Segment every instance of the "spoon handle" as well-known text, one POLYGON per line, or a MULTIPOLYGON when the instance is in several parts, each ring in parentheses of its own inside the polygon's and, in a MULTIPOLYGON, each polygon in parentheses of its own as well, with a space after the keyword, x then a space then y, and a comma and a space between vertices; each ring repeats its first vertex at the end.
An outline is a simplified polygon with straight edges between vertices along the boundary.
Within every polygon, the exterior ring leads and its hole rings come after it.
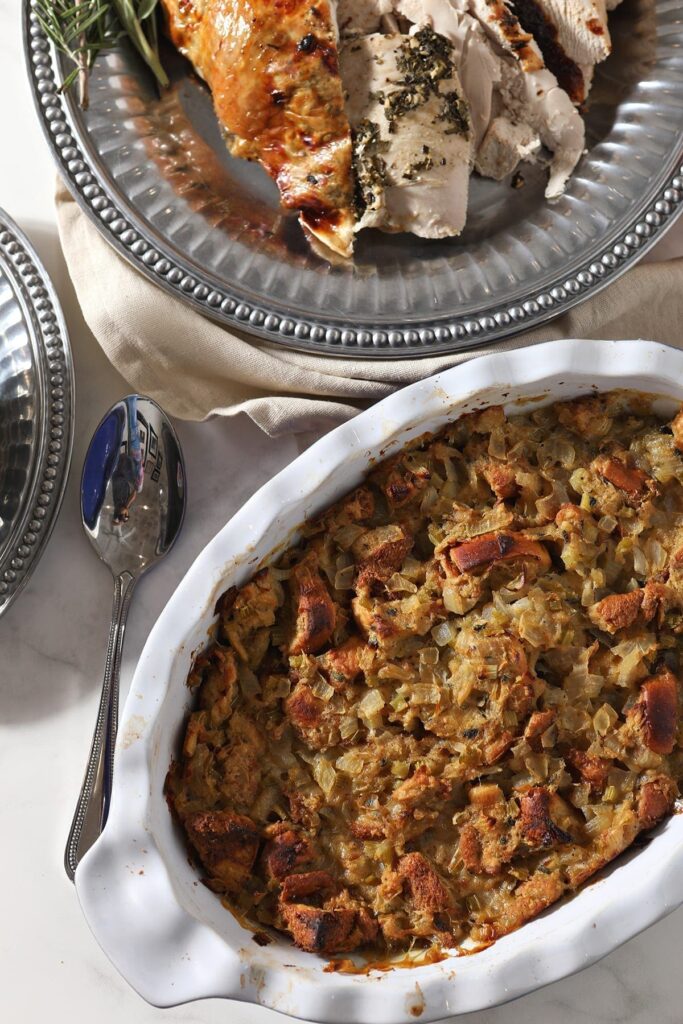
POLYGON ((67 842, 64 862, 67 875, 73 881, 80 859, 100 835, 108 816, 113 776, 113 756, 118 720, 119 677, 127 614, 136 580, 128 571, 114 577, 114 598, 100 703, 87 766, 67 842))

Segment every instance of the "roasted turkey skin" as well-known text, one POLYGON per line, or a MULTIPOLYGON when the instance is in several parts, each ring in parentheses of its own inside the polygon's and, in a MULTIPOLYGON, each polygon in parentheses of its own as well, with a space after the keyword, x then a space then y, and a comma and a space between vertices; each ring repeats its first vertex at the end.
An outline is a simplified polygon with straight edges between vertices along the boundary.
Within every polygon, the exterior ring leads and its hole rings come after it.
POLYGON ((352 254, 355 217, 351 130, 344 109, 344 96, 338 68, 337 33, 333 7, 327 0, 187 0, 162 0, 169 36, 176 47, 188 58, 211 89, 218 119, 228 135, 231 154, 259 162, 278 185, 284 207, 298 211, 302 225, 332 250, 346 257, 352 254))

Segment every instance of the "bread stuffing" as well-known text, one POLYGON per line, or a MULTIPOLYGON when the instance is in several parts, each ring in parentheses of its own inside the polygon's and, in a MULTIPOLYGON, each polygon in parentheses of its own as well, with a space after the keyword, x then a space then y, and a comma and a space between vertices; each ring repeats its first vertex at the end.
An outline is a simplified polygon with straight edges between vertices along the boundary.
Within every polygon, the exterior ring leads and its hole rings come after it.
POLYGON ((491 944, 584 883, 674 810, 683 771, 680 725, 683 617, 683 457, 679 451, 680 419, 660 416, 645 395, 621 391, 586 396, 524 412, 492 407, 463 416, 377 465, 358 488, 302 527, 296 545, 218 601, 216 634, 194 663, 188 682, 194 703, 166 783, 167 800, 205 883, 253 930, 285 933, 302 950, 327 957, 360 953, 391 958, 416 949, 465 951, 491 944))

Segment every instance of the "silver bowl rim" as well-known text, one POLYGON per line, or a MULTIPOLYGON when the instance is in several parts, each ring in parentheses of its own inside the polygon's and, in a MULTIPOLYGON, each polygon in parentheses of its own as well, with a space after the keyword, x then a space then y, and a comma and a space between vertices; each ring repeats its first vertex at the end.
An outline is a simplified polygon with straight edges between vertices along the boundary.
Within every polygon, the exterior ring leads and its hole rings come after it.
POLYGON ((40 411, 35 440, 38 450, 32 481, 13 529, 13 538, 0 562, 0 617, 6 612, 27 583, 47 544, 58 517, 65 491, 71 463, 75 417, 75 389, 72 353, 65 321, 57 295, 48 275, 34 248, 13 220, 0 207, 0 263, 21 299, 28 315, 28 326, 37 360, 36 385, 39 390, 40 411))
POLYGON ((423 358, 476 348, 547 323, 605 288, 646 254, 683 212, 683 143, 666 159, 658 187, 644 191, 627 225, 606 235, 601 250, 568 276, 561 274, 551 284, 513 304, 496 302, 476 316, 436 316, 421 324, 397 324, 350 323, 335 317, 285 315, 266 303, 249 300, 238 288, 229 289, 207 272, 199 273, 179 256, 131 208, 95 160, 85 131, 74 114, 73 98, 60 92, 59 58, 34 12, 34 0, 23 0, 24 50, 32 94, 42 128, 62 177, 75 200, 106 240, 131 265, 160 288, 217 323, 294 350, 357 359, 423 358))

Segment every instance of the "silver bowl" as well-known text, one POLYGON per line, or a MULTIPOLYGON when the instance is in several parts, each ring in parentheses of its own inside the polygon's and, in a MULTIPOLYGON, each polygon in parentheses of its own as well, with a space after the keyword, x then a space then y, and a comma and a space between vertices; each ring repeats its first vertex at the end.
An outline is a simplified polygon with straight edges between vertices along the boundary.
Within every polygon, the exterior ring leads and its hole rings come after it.
POLYGON ((56 294, 32 246, 10 218, 0 208, 0 616, 24 587, 48 540, 57 516, 67 479, 73 436, 73 369, 68 337, 56 294))
POLYGON ((65 68, 36 20, 32 0, 23 0, 28 69, 39 115, 61 172, 78 202, 110 243, 141 272, 171 294, 220 322, 294 348, 370 358, 407 357, 454 351, 537 326, 597 292, 639 259, 683 208, 683 23, 678 0, 625 0, 610 20, 615 52, 598 70, 586 117, 587 150, 560 201, 545 202, 543 169, 524 170, 525 187, 515 192, 508 183, 473 178, 467 228, 460 239, 428 241, 407 235, 361 234, 353 261, 329 261, 313 250, 293 217, 282 212, 274 185, 257 166, 229 157, 206 89, 183 58, 167 46, 162 55, 172 86, 160 97, 149 74, 126 46, 99 58, 92 73, 90 110, 79 110, 75 96, 58 92, 65 68))

